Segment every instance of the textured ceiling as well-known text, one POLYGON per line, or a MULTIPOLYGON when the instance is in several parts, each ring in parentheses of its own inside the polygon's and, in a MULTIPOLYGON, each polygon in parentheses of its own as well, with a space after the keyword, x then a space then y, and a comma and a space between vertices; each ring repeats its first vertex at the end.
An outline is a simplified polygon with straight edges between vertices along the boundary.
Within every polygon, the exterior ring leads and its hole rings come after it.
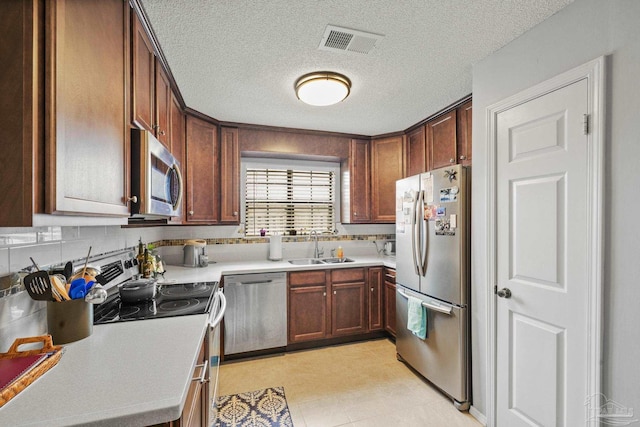
POLYGON ((269 0, 142 0, 143 5, 187 106, 222 121, 352 133, 372 136, 405 129, 470 93, 472 88, 472 64, 500 48, 567 5, 574 0, 269 0), (311 107, 296 99, 293 87, 297 78, 306 73, 325 70, 336 71, 349 77, 353 83, 351 95, 344 102, 328 107, 311 107), (318 46, 328 24, 384 35, 369 55, 318 50, 318 46))

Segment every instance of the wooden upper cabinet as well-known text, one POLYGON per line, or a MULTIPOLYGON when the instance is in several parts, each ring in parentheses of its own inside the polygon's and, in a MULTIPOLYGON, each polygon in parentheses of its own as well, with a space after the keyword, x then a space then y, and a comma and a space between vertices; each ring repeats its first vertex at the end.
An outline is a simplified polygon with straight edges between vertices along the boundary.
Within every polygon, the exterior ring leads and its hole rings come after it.
POLYGON ((431 164, 428 170, 436 169, 457 163, 457 141, 456 137, 457 129, 457 119, 456 110, 453 110, 426 123, 427 145, 431 164))
POLYGON ((457 147, 458 163, 468 167, 472 162, 472 102, 471 100, 458 107, 457 112, 457 147))
POLYGON ((186 145, 186 196, 185 205, 186 211, 185 218, 187 223, 216 224, 219 218, 218 210, 219 188, 219 151, 217 133, 217 126, 195 117, 188 115, 187 120, 186 145))
POLYGON ((44 200, 44 190, 39 188, 44 178, 33 173, 43 171, 42 156, 45 147, 41 146, 43 136, 37 123, 41 124, 44 111, 42 103, 34 101, 40 96, 40 87, 44 79, 43 62, 40 56, 44 50, 38 42, 41 32, 40 17, 44 14, 39 1, 6 2, 0 2, 0 31, 2 35, 0 46, 0 60, 1 65, 0 91, 2 98, 0 105, 0 157, 2 164, 0 171, 0 180, 2 187, 0 194, 0 227, 32 226, 33 214, 42 211, 44 200))
POLYGON ((406 141, 407 141, 406 145, 407 155, 406 154, 407 165, 406 176, 412 176, 427 171, 428 159, 426 147, 425 129, 424 125, 407 134, 406 141))
POLYGON ((155 134, 158 140, 171 150, 170 125, 171 103, 172 93, 169 80, 159 61, 156 58, 155 63, 155 134))
POLYGON ((349 171, 350 175, 349 189, 350 219, 352 223, 367 223, 371 221, 371 206, 370 167, 370 142, 366 140, 360 140, 352 139, 350 143, 349 171))
MULTIPOLYGON (((170 132, 171 152, 178 162, 183 176, 183 183, 186 170, 186 158, 185 135, 186 131, 185 116, 176 97, 172 95, 171 97, 170 112, 170 121, 169 128, 170 132)), ((180 216, 172 217, 171 222, 174 223, 183 223, 185 216, 185 199, 184 196, 181 203, 180 216)))
POLYGON ((128 101, 129 89, 129 9, 127 0, 100 0, 78 1, 51 0, 46 2, 46 47, 45 140, 47 156, 45 167, 46 195, 45 204, 47 213, 84 213, 92 215, 128 216, 129 208, 126 201, 129 189, 129 163, 130 137, 128 101))
POLYGON ((221 160, 220 164, 221 182, 220 200, 221 206, 220 223, 239 224, 240 220, 240 155, 238 137, 238 128, 221 127, 221 160))
POLYGON ((142 23, 136 13, 132 13, 132 52, 131 56, 132 60, 132 122, 139 127, 153 132, 155 123, 155 63, 156 61, 152 44, 148 36, 142 23))
POLYGON ((404 178, 404 157, 403 136, 396 136, 371 141, 371 168, 372 222, 383 223, 395 223, 395 204, 396 180, 404 178))

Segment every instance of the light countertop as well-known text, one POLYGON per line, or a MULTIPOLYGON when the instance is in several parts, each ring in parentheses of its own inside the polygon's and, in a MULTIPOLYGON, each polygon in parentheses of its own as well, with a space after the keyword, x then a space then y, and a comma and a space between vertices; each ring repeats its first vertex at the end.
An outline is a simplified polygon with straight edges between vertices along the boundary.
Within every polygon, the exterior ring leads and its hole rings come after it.
POLYGON ((212 263, 203 268, 192 268, 172 265, 168 266, 164 281, 169 283, 174 282, 179 283, 205 281, 219 281, 223 275, 257 273, 287 271, 301 271, 317 269, 325 269, 348 268, 372 266, 383 266, 391 268, 395 268, 395 257, 359 256, 348 257, 355 262, 319 264, 307 265, 294 265, 285 260, 277 261, 271 261, 267 260, 259 261, 226 262, 222 263, 212 263))
MULTIPOLYGON (((141 426, 170 421, 179 418, 183 409, 199 349, 207 329, 207 314, 99 325, 94 325, 92 335, 84 339, 64 346, 65 352, 57 365, 0 408, 0 426, 61 426, 80 425, 103 426, 141 426)), ((355 262, 347 263, 304 266, 293 265, 285 261, 256 261, 215 263, 203 268, 189 268, 178 266, 168 266, 164 281, 175 282, 219 281, 222 275, 264 272, 372 266, 383 265, 395 269, 395 258, 363 256, 351 257, 355 262)))

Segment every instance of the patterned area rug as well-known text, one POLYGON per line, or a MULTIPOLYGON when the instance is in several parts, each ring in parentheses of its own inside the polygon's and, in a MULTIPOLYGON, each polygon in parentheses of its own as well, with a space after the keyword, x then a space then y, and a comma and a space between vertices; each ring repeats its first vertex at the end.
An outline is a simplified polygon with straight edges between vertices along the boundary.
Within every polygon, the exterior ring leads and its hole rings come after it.
POLYGON ((283 387, 274 387, 254 391, 218 397, 217 402, 217 416, 214 426, 219 427, 278 427, 283 426, 294 427, 291 418, 284 393, 283 387))

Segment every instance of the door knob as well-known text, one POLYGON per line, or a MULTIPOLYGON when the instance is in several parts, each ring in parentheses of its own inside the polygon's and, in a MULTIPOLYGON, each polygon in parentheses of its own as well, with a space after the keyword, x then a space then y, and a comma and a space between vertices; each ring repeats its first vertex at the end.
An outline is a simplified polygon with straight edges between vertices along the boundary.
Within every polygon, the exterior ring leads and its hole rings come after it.
POLYGON ((507 288, 503 288, 497 291, 497 293, 498 297, 505 298, 509 299, 512 295, 511 290, 507 288))

